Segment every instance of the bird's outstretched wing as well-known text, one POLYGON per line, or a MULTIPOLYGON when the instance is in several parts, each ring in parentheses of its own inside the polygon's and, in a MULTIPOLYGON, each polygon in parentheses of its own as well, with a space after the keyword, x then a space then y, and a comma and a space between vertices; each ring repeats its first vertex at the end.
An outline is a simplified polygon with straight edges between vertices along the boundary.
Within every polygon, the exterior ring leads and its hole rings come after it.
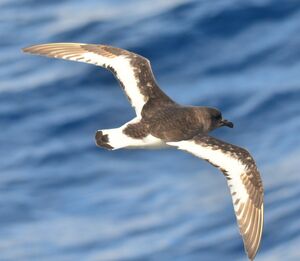
POLYGON ((36 45, 22 49, 24 52, 56 58, 88 63, 103 67, 111 71, 119 81, 128 98, 136 112, 137 116, 140 116, 143 107, 149 99, 158 99, 163 102, 171 100, 158 86, 153 75, 150 63, 146 58, 126 50, 105 45, 74 43, 50 43, 48 44, 36 45))
POLYGON ((259 172, 253 159, 247 150, 219 140, 207 135, 197 135, 193 139, 176 142, 169 142, 166 144, 178 147, 178 149, 186 151, 207 161, 222 171, 227 179, 227 181, 232 197, 233 204, 240 232, 243 239, 245 250, 250 260, 253 260, 259 247, 261 239, 263 226, 263 187, 259 172))

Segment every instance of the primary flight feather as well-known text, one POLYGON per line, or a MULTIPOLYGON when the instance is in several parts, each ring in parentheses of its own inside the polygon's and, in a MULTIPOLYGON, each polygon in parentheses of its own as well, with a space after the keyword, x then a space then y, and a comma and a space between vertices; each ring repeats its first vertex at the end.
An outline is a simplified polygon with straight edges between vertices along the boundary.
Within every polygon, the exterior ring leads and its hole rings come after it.
POLYGON ((118 80, 127 97, 136 113, 136 117, 119 128, 98 130, 95 136, 96 144, 101 147, 112 150, 123 148, 147 148, 172 146, 190 153, 208 162, 219 169, 225 175, 230 191, 240 233, 243 239, 245 250, 249 259, 253 260, 258 250, 262 236, 264 212, 263 203, 263 187, 260 175, 254 160, 247 150, 212 137, 207 134, 211 131, 222 126, 233 127, 233 123, 224 119, 220 111, 216 108, 180 105, 167 96, 159 87, 155 80, 150 63, 146 58, 126 50, 106 45, 75 43, 51 43, 31 46, 23 49, 24 52, 51 57, 93 64, 110 70, 118 80))

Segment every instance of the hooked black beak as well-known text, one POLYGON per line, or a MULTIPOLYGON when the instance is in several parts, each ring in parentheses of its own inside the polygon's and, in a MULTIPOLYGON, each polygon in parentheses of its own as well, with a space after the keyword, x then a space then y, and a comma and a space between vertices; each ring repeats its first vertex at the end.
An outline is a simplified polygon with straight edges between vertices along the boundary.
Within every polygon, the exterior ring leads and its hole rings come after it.
POLYGON ((233 128, 234 126, 235 125, 231 122, 227 120, 222 120, 221 122, 221 126, 226 126, 230 128, 233 128))

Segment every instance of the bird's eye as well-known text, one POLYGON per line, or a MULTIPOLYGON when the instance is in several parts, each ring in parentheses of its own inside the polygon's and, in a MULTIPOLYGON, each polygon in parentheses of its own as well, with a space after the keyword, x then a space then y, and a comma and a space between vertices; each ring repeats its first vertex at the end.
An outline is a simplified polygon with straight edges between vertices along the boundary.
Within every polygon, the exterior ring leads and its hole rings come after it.
POLYGON ((219 114, 215 116, 215 119, 218 120, 222 119, 222 115, 220 114, 219 114))

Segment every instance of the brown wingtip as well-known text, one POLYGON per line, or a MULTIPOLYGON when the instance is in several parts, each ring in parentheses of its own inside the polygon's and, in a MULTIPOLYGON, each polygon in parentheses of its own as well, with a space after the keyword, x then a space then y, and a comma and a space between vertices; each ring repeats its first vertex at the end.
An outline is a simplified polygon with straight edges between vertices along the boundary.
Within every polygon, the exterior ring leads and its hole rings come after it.
POLYGON ((36 44, 38 45, 33 45, 25 47, 21 49, 24 53, 31 53, 33 54, 35 50, 42 47, 46 45, 50 45, 48 44, 36 44))
POLYGON ((21 49, 22 51, 22 52, 26 53, 30 53, 30 51, 32 46, 27 46, 29 47, 25 47, 21 49))
POLYGON ((249 255, 247 252, 248 259, 251 261, 254 261, 256 254, 252 255, 254 254, 249 255))
POLYGON ((21 48, 22 52, 26 53, 28 49, 28 47, 24 47, 26 48, 21 48))

